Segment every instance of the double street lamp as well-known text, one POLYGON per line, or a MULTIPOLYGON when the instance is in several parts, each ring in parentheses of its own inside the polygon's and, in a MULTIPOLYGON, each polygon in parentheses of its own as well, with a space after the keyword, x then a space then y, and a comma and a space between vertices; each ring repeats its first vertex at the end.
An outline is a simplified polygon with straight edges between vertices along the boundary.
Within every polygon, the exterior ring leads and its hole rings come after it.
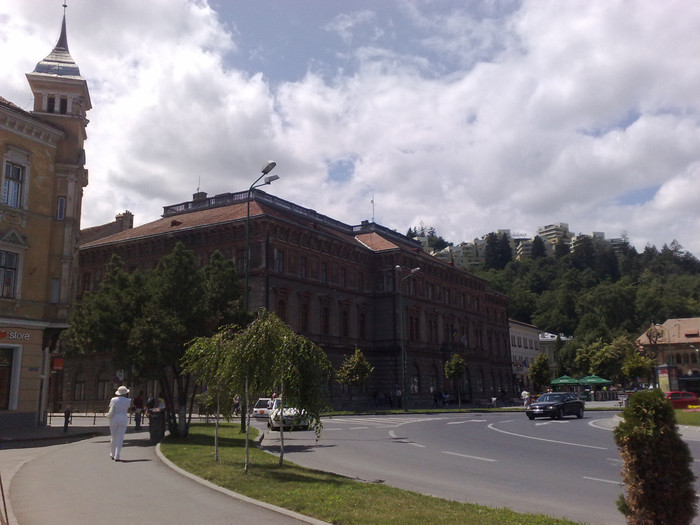
POLYGON ((252 190, 257 187, 270 184, 274 181, 279 179, 279 176, 275 175, 268 175, 276 165, 275 161, 270 161, 262 168, 260 176, 250 185, 247 195, 246 235, 245 262, 245 277, 244 300, 245 311, 248 312, 248 308, 249 302, 248 298, 249 292, 249 276, 250 254, 250 205, 252 190), (257 183, 264 177, 263 183, 259 184, 257 183))
MULTIPOLYGON (((399 312, 400 334, 401 357, 402 361, 402 390, 403 406, 404 412, 408 410, 407 402, 406 373, 406 359, 405 336, 405 330, 403 316, 403 282, 408 279, 414 276, 420 270, 419 266, 410 270, 408 274, 404 276, 398 281, 399 295, 399 312)), ((398 265, 395 267, 398 276, 404 268, 402 266, 398 265)))

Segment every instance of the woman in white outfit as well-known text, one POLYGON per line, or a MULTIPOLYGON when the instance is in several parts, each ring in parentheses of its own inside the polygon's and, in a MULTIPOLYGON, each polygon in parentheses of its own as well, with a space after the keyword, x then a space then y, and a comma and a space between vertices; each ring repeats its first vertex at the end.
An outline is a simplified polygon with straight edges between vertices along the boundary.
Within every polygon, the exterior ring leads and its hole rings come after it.
POLYGON ((120 461, 120 455, 123 443, 123 439, 127 428, 128 420, 128 412, 130 405, 130 400, 127 396, 129 392, 126 386, 120 386, 115 393, 115 397, 111 398, 108 416, 110 423, 110 431, 111 435, 110 446, 110 458, 116 461, 120 461))

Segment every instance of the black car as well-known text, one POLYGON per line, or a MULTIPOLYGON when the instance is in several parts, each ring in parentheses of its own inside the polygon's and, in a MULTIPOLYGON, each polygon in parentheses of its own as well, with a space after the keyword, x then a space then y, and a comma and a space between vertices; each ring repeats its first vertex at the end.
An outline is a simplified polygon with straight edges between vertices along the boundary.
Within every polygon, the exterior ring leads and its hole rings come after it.
POLYGON ((583 418, 585 403, 574 394, 566 392, 553 392, 543 394, 525 410, 527 417, 532 420, 536 417, 549 417, 553 419, 560 419, 564 416, 569 415, 574 415, 578 418, 583 418))

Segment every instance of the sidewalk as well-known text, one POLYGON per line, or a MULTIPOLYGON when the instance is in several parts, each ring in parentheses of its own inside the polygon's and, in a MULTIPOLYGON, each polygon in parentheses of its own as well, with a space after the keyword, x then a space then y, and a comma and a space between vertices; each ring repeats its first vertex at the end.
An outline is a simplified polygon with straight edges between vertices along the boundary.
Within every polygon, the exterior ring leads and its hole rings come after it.
MULTIPOLYGON (((32 507, 32 523, 53 523, 64 525, 75 522, 66 515, 51 514, 78 493, 85 497, 81 509, 86 523, 119 523, 126 521, 116 516, 127 516, 158 525, 201 519, 209 523, 231 523, 233 514, 236 523, 251 525, 262 523, 328 525, 321 521, 278 507, 254 500, 216 486, 179 469, 160 454, 159 447, 149 442, 147 421, 137 433, 132 421, 125 437, 125 459, 120 463, 106 461, 109 439, 109 427, 105 416, 74 415, 67 433, 63 431, 63 416, 51 418, 51 424, 43 427, 16 429, 1 429, 0 434, 0 478, 3 485, 10 525, 20 525, 17 518, 27 514, 27 506, 32 506, 37 491, 47 494, 41 507, 32 507), (159 493, 172 502, 154 509, 152 500, 137 497, 148 492, 157 486, 159 493), (65 473, 66 485, 52 485, 58 472, 65 473), (122 494, 131 503, 126 507, 110 495, 122 494), (12 504, 9 499, 11 483, 14 487, 12 504)), ((0 498, 0 523, 5 524, 3 502, 0 498)))

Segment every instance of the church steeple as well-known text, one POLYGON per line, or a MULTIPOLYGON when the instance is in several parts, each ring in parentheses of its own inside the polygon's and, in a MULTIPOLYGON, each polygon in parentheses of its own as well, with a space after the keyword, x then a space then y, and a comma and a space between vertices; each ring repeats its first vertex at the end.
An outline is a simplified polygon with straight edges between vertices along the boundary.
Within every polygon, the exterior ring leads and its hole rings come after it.
POLYGON ((83 143, 87 137, 86 128, 88 123, 87 112, 92 107, 87 83, 69 52, 66 24, 65 2, 60 35, 57 42, 51 53, 38 63, 33 72, 26 75, 34 96, 33 115, 65 132, 65 139, 57 153, 57 161, 82 167, 85 162, 83 143))
POLYGON ((68 115, 77 115, 85 118, 85 112, 92 108, 86 81, 81 77, 80 70, 69 52, 66 25, 65 2, 62 24, 59 38, 52 52, 38 63, 32 73, 26 74, 35 97, 34 112, 68 115))

